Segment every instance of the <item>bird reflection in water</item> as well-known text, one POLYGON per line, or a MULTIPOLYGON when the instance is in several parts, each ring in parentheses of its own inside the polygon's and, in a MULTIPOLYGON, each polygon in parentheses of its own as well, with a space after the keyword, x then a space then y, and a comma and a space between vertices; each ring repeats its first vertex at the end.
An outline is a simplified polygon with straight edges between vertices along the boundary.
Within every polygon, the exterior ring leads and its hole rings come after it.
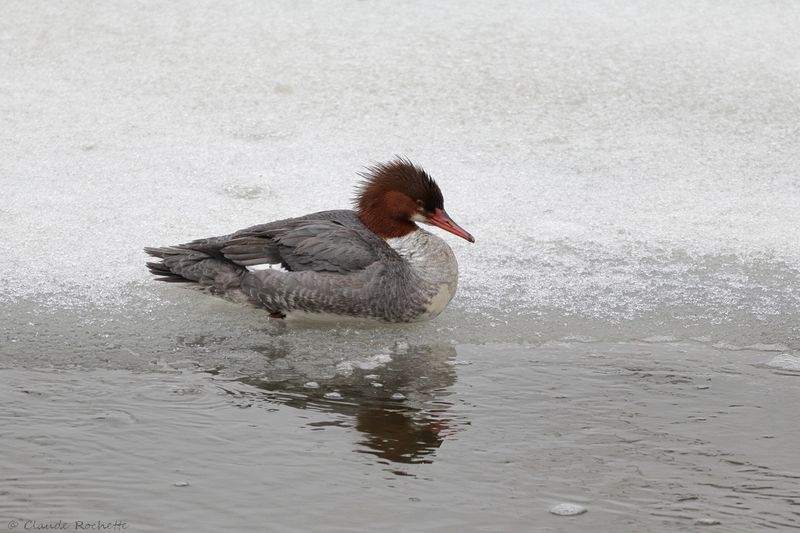
POLYGON ((313 385, 309 376, 298 376, 278 381, 265 381, 261 378, 241 378, 241 382, 265 390, 270 401, 301 409, 310 409, 344 415, 352 420, 311 423, 312 429, 320 429, 330 425, 355 427, 363 436, 357 451, 374 455, 384 464, 401 463, 430 463, 444 440, 468 423, 448 413, 453 404, 447 400, 451 393, 448 388, 455 383, 456 373, 453 365, 456 352, 454 347, 446 345, 424 346, 404 346, 391 350, 390 359, 379 364, 359 365, 346 363, 337 375, 325 379, 313 378, 313 385))

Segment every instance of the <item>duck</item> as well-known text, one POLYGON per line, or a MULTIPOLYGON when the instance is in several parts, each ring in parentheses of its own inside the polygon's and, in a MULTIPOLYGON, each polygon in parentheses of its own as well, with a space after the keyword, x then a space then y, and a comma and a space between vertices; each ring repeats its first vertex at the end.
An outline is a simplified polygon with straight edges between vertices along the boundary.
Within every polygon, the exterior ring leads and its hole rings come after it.
POLYGON ((445 309, 455 295, 458 283, 458 265, 453 251, 444 239, 424 229, 420 225, 435 227, 473 243, 476 239, 447 215, 441 189, 427 172, 406 158, 396 158, 387 162, 365 167, 351 209, 329 210, 253 226, 226 235, 204 238, 173 246, 143 248, 146 253, 157 260, 145 264, 158 281, 188 283, 213 295, 263 308, 275 319, 335 320, 349 318, 392 323, 418 322, 435 318, 445 309))

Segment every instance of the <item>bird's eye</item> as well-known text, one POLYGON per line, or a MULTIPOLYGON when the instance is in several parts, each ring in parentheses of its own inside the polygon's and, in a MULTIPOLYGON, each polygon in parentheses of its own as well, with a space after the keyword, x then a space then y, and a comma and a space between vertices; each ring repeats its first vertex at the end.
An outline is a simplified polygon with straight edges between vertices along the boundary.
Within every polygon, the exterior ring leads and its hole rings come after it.
POLYGON ((423 201, 418 199, 416 202, 416 203, 419 208, 423 208, 424 206, 423 201))

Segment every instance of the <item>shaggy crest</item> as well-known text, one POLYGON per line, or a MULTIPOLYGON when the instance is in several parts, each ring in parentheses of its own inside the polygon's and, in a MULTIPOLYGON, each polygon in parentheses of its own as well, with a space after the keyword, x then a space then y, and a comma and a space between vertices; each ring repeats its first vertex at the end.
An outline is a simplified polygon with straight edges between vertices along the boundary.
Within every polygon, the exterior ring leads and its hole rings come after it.
POLYGON ((368 167, 365 172, 359 174, 363 179, 358 188, 354 203, 357 210, 362 213, 375 208, 374 203, 384 194, 392 191, 401 192, 423 207, 425 211, 431 213, 437 209, 443 209, 443 197, 441 191, 435 182, 424 170, 405 158, 398 158, 386 163, 381 163, 368 167))

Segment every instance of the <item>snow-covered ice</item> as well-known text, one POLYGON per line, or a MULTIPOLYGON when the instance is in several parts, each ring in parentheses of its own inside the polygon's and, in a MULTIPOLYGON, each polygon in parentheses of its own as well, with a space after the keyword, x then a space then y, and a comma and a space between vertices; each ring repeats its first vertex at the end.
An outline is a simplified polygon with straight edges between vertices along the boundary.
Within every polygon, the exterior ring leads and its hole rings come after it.
POLYGON ((790 22, 800 16, 798 5, 754 2, 644 4, 604 3, 396 4, 389 2, 297 5, 293 2, 162 4, 149 10, 133 3, 7 2, 0 26, 0 190, 0 273, 0 302, 7 306, 26 302, 37 309, 133 309, 175 300, 175 288, 154 284, 144 267, 143 246, 168 244, 229 232, 255 223, 348 205, 359 169, 402 153, 423 165, 441 184, 450 213, 478 238, 474 245, 451 238, 462 272, 458 295, 439 323, 450 329, 468 321, 487 339, 529 338, 528 324, 539 324, 534 334, 545 337, 583 328, 592 336, 622 322, 649 335, 741 336, 743 342, 796 342, 800 307, 800 131, 798 33, 790 22))

